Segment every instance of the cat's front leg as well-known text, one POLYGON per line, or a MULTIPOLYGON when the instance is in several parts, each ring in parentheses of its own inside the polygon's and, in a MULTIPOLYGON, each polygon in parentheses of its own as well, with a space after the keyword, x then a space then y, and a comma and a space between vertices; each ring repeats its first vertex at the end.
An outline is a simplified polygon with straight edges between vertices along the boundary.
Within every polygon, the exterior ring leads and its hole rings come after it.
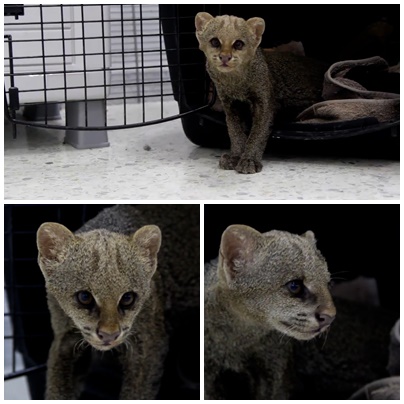
POLYGON ((228 398, 220 380, 220 375, 223 371, 222 367, 214 361, 208 360, 205 358, 204 388, 204 400, 224 400, 228 399, 228 398))
POLYGON ((221 169, 228 170, 234 170, 238 163, 240 159, 239 155, 234 156, 234 155, 226 153, 225 153, 221 155, 219 162, 219 166, 221 169))
POLYGON ((47 375, 46 392, 45 396, 46 400, 68 400, 78 398, 79 393, 76 388, 74 372, 74 366, 75 360, 74 347, 78 340, 69 334, 61 336, 56 336, 51 346, 47 364, 47 375))
POLYGON ((123 378, 120 396, 120 400, 152 400, 156 399, 160 384, 163 372, 163 360, 157 364, 150 364, 145 360, 140 362, 135 360, 135 358, 131 355, 127 355, 123 368, 123 378))
POLYGON ((231 145, 230 154, 225 153, 220 157, 219 167, 226 170, 231 170, 235 169, 239 162, 241 156, 244 150, 245 144, 247 140, 247 136, 245 132, 244 123, 240 111, 235 104, 230 101, 225 99, 223 102, 226 115, 226 122, 231 145))
POLYGON ((122 386, 120 395, 120 399, 127 400, 150 400, 155 399, 159 389, 164 367, 164 363, 168 348, 168 341, 166 335, 162 335, 156 334, 147 341, 136 340, 128 351, 122 353, 120 359, 123 370, 123 375, 122 386))
POLYGON ((257 100, 253 109, 253 118, 251 130, 245 145, 243 152, 235 169, 238 172, 244 174, 251 174, 260 172, 262 169, 262 158, 270 133, 270 127, 272 126, 273 118, 273 113, 268 102, 265 100, 257 100))

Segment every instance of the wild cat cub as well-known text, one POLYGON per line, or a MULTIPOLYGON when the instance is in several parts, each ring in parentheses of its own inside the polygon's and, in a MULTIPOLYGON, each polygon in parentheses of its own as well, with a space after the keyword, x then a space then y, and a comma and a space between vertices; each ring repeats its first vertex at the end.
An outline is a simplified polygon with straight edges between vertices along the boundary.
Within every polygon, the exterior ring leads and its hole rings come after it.
POLYGON ((79 397, 81 381, 88 368, 88 361, 83 359, 90 353, 95 361, 101 352, 115 349, 113 353, 123 375, 120 399, 153 399, 162 374, 164 358, 167 350, 167 338, 164 321, 164 302, 160 275, 157 271, 157 255, 161 242, 161 233, 159 227, 152 225, 143 226, 130 236, 101 229, 75 235, 59 223, 45 223, 38 229, 37 240, 39 255, 39 264, 45 278, 54 337, 49 355, 48 364, 46 399, 74 399, 79 397), (93 347, 92 352, 87 351, 86 347, 93 347))
POLYGON ((289 336, 299 340, 310 340, 326 330, 335 318, 336 311, 328 288, 330 277, 325 260, 317 249, 314 235, 310 230, 301 236, 282 231, 272 231, 262 234, 250 227, 242 225, 232 225, 226 229, 222 236, 218 261, 208 265, 205 269, 205 399, 290 399, 290 386, 294 371, 292 345, 287 341, 289 336))
POLYGON ((241 18, 226 15, 214 17, 206 12, 200 12, 195 17, 196 34, 200 48, 205 53, 207 70, 215 85, 226 115, 226 121, 231 144, 230 154, 222 154, 219 165, 223 169, 232 169, 245 174, 256 173, 262 170, 262 157, 275 119, 280 113, 292 119, 307 107, 321 100, 322 85, 326 66, 310 59, 289 53, 273 52, 264 52, 259 48, 265 28, 265 21, 261 18, 251 18, 247 21, 241 18))
POLYGON ((184 362, 184 356, 199 369, 199 305, 200 301, 199 236, 199 205, 174 205, 170 204, 124 205, 120 204, 105 209, 74 233, 58 223, 44 223, 37 232, 38 260, 45 280, 54 338, 48 357, 46 399, 156 399, 183 393, 181 382, 188 379, 193 367, 184 362), (163 370, 167 370, 168 378, 163 376, 163 370), (171 356, 166 360, 168 350, 171 356))

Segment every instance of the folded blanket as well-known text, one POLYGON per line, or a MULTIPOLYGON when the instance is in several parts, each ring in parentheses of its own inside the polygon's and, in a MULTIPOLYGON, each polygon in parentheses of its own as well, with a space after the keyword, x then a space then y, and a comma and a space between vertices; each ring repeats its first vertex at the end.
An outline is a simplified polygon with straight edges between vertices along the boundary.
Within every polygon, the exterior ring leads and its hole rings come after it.
POLYGON ((325 75, 323 89, 323 97, 325 101, 315 104, 298 115, 297 120, 304 123, 339 121, 344 120, 350 120, 368 117, 374 117, 380 122, 387 122, 399 119, 400 94, 384 91, 373 91, 366 88, 368 77, 373 76, 377 78, 377 73, 388 74, 397 74, 395 73, 389 73, 388 65, 386 61, 380 57, 375 57, 358 60, 351 60, 334 63, 328 70, 325 75))

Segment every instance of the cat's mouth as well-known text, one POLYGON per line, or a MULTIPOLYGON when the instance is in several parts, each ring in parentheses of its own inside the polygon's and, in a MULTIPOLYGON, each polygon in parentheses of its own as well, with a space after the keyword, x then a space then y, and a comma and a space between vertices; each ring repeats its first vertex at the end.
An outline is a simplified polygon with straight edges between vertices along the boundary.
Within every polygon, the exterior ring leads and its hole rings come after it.
POLYGON ((107 351, 117 347, 123 343, 124 342, 124 338, 120 338, 119 340, 110 341, 106 342, 100 341, 99 339, 89 338, 85 338, 85 339, 88 343, 90 345, 94 348, 100 351, 107 351))
POLYGON ((217 66, 219 70, 224 71, 228 71, 233 69, 234 67, 234 66, 227 64, 229 63, 224 62, 222 63, 217 66))
POLYGON ((127 332, 129 328, 128 326, 125 326, 120 330, 114 334, 109 334, 99 330, 91 332, 91 330, 89 327, 81 331, 85 341, 94 348, 101 351, 105 351, 113 349, 125 343, 127 339, 127 332))
POLYGON ((284 322, 281 321, 281 324, 285 327, 281 327, 280 331, 287 335, 299 340, 309 340, 319 335, 325 331, 329 328, 329 325, 323 327, 319 327, 311 330, 309 329, 301 329, 295 328, 288 323, 284 322))

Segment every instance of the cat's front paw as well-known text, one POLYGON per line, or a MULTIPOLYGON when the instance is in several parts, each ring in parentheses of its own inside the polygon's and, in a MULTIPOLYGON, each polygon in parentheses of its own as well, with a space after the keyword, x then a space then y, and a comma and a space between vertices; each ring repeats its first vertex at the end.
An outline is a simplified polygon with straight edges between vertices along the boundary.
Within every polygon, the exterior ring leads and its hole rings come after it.
POLYGON ((252 174, 257 173, 262 171, 262 166, 261 162, 257 161, 257 160, 245 158, 241 158, 235 168, 235 169, 238 173, 247 174, 252 174))
POLYGON ((240 159, 240 157, 236 156, 232 156, 228 154, 223 154, 220 159, 219 163, 219 167, 222 169, 227 170, 234 170, 236 167, 240 159))

